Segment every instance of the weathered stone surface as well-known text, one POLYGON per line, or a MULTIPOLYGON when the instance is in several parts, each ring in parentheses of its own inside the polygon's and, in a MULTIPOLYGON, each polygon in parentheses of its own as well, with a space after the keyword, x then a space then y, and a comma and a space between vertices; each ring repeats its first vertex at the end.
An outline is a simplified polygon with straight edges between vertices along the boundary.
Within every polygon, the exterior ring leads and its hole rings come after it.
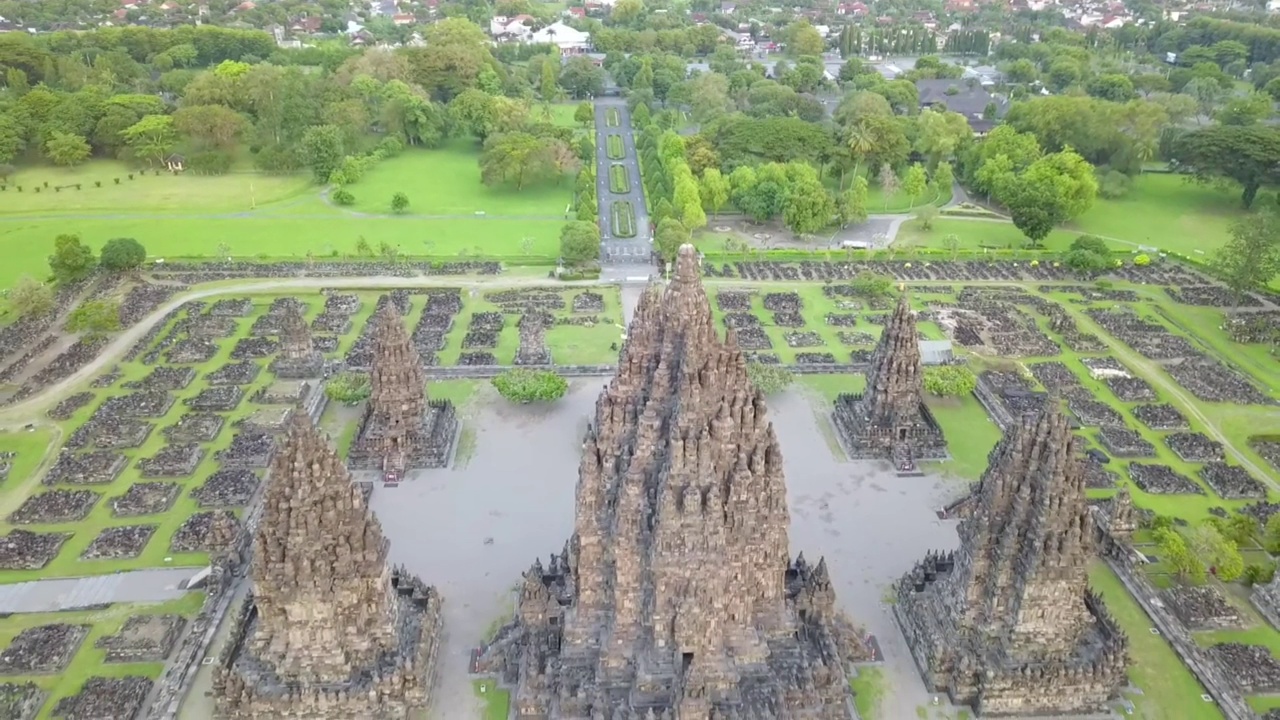
POLYGON ((440 629, 440 597, 434 589, 386 565, 388 545, 377 519, 369 513, 362 492, 327 439, 314 428, 304 412, 293 416, 286 443, 274 456, 252 560, 253 591, 233 629, 231 641, 215 673, 216 717, 261 720, 272 718, 406 718, 428 707, 440 629))
POLYGON ((78 694, 61 699, 53 711, 53 716, 62 720, 135 720, 142 714, 142 710, 153 683, 149 678, 137 675, 118 678, 95 677, 88 679, 78 694))
POLYGON ((840 394, 835 403, 834 423, 852 457, 863 458, 887 458, 904 467, 914 465, 914 460, 946 457, 946 445, 940 427, 922 400, 923 378, 921 357, 914 315, 904 294, 889 319, 871 360, 867 375, 867 385, 863 394, 840 394))
POLYGON ((131 616, 117 634, 100 638, 94 646, 105 651, 105 659, 107 663, 136 662, 164 662, 179 638, 186 621, 181 615, 167 614, 131 616))
POLYGON ((960 523, 961 548, 955 554, 930 555, 899 582, 894 612, 929 689, 946 692, 956 704, 972 705, 981 715, 1076 715, 1102 711, 1126 682, 1127 639, 1087 584, 1087 565, 1092 554, 1093 529, 1085 498, 1085 482, 1078 445, 1065 416, 1055 406, 1039 414, 1023 416, 995 448, 978 487, 973 512, 960 523))
POLYGON ((406 470, 412 468, 444 467, 449 461, 457 431, 457 416, 450 401, 429 401, 425 389, 425 376, 421 360, 393 303, 387 303, 378 311, 371 371, 371 394, 348 459, 353 468, 378 470, 388 477, 402 478, 406 470))
POLYGON ((861 642, 851 625, 837 613, 825 563, 790 562, 787 533, 789 522, 781 453, 761 395, 748 380, 745 360, 733 337, 719 340, 691 245, 681 248, 672 281, 663 293, 650 292, 640 301, 620 357, 619 372, 597 401, 595 420, 586 436, 578 480, 575 531, 563 552, 525 572, 517 616, 482 654, 480 667, 514 685, 515 716, 530 720, 640 720, 644 718, 848 718, 852 703, 843 665, 861 642))
POLYGON ((318 377, 323 373, 324 357, 313 345, 311 331, 302 313, 302 308, 296 303, 283 305, 279 315, 279 333, 280 349, 278 355, 271 365, 271 371, 281 378, 297 379, 318 377))
POLYGON ((59 623, 38 626, 22 630, 0 654, 0 675, 25 675, 55 673, 64 669, 71 661, 88 633, 90 626, 59 623))
POLYGON ((11 683, 0 684, 0 717, 12 720, 34 720, 42 706, 47 693, 34 683, 26 682, 21 684, 11 683))

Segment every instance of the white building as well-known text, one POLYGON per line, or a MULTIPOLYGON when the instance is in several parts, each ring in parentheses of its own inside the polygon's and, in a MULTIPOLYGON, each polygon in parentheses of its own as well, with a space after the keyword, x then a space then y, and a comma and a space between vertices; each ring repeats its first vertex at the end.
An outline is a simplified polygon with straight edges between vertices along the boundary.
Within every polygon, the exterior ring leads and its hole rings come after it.
POLYGON ((532 33, 527 42, 535 44, 549 44, 557 46, 563 54, 583 54, 591 49, 590 34, 575 29, 563 23, 558 21, 532 33))

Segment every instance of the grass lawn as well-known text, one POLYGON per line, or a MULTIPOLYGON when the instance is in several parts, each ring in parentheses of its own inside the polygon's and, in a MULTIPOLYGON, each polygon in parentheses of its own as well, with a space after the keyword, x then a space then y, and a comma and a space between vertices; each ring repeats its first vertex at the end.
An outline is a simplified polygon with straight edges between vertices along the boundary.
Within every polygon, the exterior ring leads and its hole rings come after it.
POLYGON ((409 215, 446 215, 535 216, 562 217, 571 200, 573 183, 567 175, 557 186, 554 182, 541 183, 516 190, 514 185, 491 188, 481 183, 478 146, 470 139, 453 139, 437 150, 408 149, 399 156, 381 162, 348 190, 356 197, 352 210, 367 213, 389 214, 392 195, 397 192, 404 192, 410 200, 409 215))
MULTIPOLYGON (((910 220, 902 224, 893 245, 901 249, 920 248, 945 249, 944 239, 951 233, 959 237, 961 251, 1024 249, 1026 245, 1026 238, 1012 223, 994 220, 962 219, 941 217, 934 221, 932 230, 922 230, 917 222, 910 220)), ((1055 228, 1045 240, 1045 249, 1052 251, 1065 251, 1080 233, 1055 228)), ((1116 249, 1125 249, 1121 244, 1114 244, 1116 249)))
POLYGON ((1097 199, 1092 208, 1072 224, 1080 231, 1111 237, 1192 256, 1210 252, 1226 242, 1230 222, 1244 215, 1241 205, 1241 191, 1237 188, 1224 188, 1187 182, 1183 175, 1151 173, 1136 177, 1128 196, 1117 200, 1097 199))
POLYGON ((858 675, 850 680, 850 685, 855 695, 854 699, 856 708, 860 717, 864 720, 879 720, 881 704, 887 691, 882 667, 865 666, 858 668, 858 675))
MULTIPOLYGON (((931 187, 922 195, 912 198, 900 190, 896 192, 886 194, 879 184, 877 174, 868 170, 862 172, 868 178, 867 211, 871 214, 896 213, 905 213, 927 204, 944 205, 951 200, 951 187, 946 187, 938 191, 931 187)), ((823 184, 833 191, 839 192, 842 179, 839 170, 828 169, 823 178, 823 184)), ((853 174, 846 174, 843 179, 844 189, 848 189, 853 179, 853 174)))
POLYGON ((16 454, 11 463, 7 478, 0 486, 4 491, 9 492, 30 478, 39 467, 46 456, 51 456, 54 449, 50 447, 53 437, 53 431, 47 427, 38 427, 30 431, 16 431, 0 433, 0 452, 7 453, 11 452, 16 454))
POLYGON ((73 168, 39 165, 24 167, 9 178, 6 189, 0 193, 0 215, 147 212, 241 212, 303 194, 310 186, 310 177, 302 173, 284 176, 258 174, 247 167, 223 176, 174 175, 164 170, 158 177, 153 170, 144 174, 125 163, 112 160, 95 160, 73 168), (80 191, 71 186, 55 192, 55 186, 67 186, 80 183, 80 191))
POLYGON ((494 680, 473 680, 473 686, 474 692, 481 700, 484 706, 483 720, 507 720, 510 710, 510 693, 498 687, 494 680))
POLYGON ((795 382, 798 386, 811 392, 820 397, 828 403, 833 403, 838 395, 845 393, 855 393, 862 392, 866 385, 866 377, 861 374, 817 374, 813 375, 795 375, 795 382))
POLYGON ((141 614, 180 614, 190 619, 198 610, 203 601, 203 593, 193 591, 180 600, 159 604, 118 604, 102 609, 55 613, 19 614, 0 619, 0 647, 6 647, 22 630, 42 625, 59 623, 92 625, 89 632, 65 670, 53 675, 13 676, 5 677, 5 682, 17 684, 33 682, 50 693, 36 719, 43 720, 50 718, 59 700, 77 693, 88 679, 95 676, 109 677, 144 676, 155 679, 163 672, 164 663, 105 663, 105 651, 95 648, 94 643, 102 637, 116 634, 130 616, 141 614))
POLYGON ((977 480, 987 466, 987 456, 1001 437, 1001 432, 975 397, 971 395, 961 398, 942 398, 926 395, 926 402, 942 429, 952 459, 940 463, 939 467, 950 474, 968 480, 977 480))
POLYGON ((1129 653, 1132 660, 1129 671, 1130 681, 1142 690, 1144 694, 1127 696, 1136 707, 1133 717, 1145 720, 1165 720, 1171 718, 1182 720, 1219 720, 1223 717, 1214 704, 1201 700, 1202 688, 1174 651, 1161 636, 1150 633, 1151 620, 1111 570, 1102 561, 1094 561, 1090 567, 1089 578, 1092 588, 1103 596, 1108 609, 1129 638, 1129 653))

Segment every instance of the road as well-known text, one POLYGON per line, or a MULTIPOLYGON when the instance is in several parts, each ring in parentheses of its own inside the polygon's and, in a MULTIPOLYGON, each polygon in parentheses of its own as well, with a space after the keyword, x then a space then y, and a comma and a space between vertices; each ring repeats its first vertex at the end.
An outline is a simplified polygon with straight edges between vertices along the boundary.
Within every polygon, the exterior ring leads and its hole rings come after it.
POLYGON ((652 247, 649 220, 629 110, 624 100, 616 98, 602 98, 595 102, 597 186, 598 212, 602 241, 601 259, 606 263, 617 263, 649 267, 649 259, 652 247), (636 236, 632 238, 614 237, 611 206, 618 201, 629 201, 634 209, 636 236), (613 165, 620 165, 626 168, 629 176, 629 188, 627 193, 613 193, 610 187, 610 172, 613 165), (608 138, 613 136, 622 137, 624 156, 620 161, 608 157, 608 138), (619 116, 618 127, 609 127, 608 117, 611 110, 616 110, 619 116))

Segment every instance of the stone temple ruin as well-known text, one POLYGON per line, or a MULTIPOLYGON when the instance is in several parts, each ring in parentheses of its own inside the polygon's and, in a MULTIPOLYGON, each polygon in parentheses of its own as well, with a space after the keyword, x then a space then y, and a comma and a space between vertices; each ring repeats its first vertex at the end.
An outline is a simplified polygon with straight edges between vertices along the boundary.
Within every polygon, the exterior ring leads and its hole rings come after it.
POLYGON ((954 553, 931 554, 899 582, 894 612, 928 689, 946 692, 955 704, 970 705, 982 716, 1036 716, 1101 714, 1126 682, 1127 638, 1108 615, 1100 597, 1089 591, 1086 574, 1093 547, 1093 528, 1085 497, 1086 483, 1077 444, 1066 417, 1055 407, 1038 414, 1025 414, 990 454, 990 463, 977 488, 973 512, 960 525, 961 548, 954 553))
POLYGON ((769 718, 842 719, 853 716, 845 660, 862 649, 857 631, 838 613, 825 562, 812 566, 788 556, 788 513, 780 449, 761 394, 749 383, 744 356, 731 333, 726 342, 718 339, 691 245, 680 249, 673 278, 664 293, 649 292, 641 300, 620 356, 619 371, 597 401, 595 421, 585 439, 577 489, 576 532, 547 567, 537 562, 524 576, 517 615, 479 656, 478 667, 513 686, 514 715, 526 720, 769 718))
POLYGON ((378 324, 373 340, 374 351, 371 369, 371 395, 348 458, 351 468, 377 470, 389 481, 401 480, 408 469, 446 467, 459 429, 454 405, 448 400, 428 401, 422 362, 393 303, 387 303, 379 310, 376 320, 378 324))
POLYGON ((311 331, 297 303, 288 303, 282 308, 279 323, 280 350, 278 355, 271 365, 271 369, 279 378, 290 379, 318 378, 323 374, 324 358, 321 352, 314 347, 311 331))
POLYGON ((946 445, 940 427, 922 400, 923 378, 921 356, 914 315, 904 294, 889 319, 870 361, 865 392, 861 394, 840 394, 835 403, 834 424, 852 458, 890 458, 901 472, 914 470, 915 459, 941 459, 946 457, 946 445))
POLYGON ((417 717, 429 706, 441 630, 441 599, 435 589, 387 563, 389 545, 376 518, 368 511, 363 494, 328 441, 301 411, 292 417, 286 443, 275 455, 261 523, 254 539, 252 566, 253 591, 243 606, 215 673, 216 718, 243 720, 342 718, 384 720, 417 717))

